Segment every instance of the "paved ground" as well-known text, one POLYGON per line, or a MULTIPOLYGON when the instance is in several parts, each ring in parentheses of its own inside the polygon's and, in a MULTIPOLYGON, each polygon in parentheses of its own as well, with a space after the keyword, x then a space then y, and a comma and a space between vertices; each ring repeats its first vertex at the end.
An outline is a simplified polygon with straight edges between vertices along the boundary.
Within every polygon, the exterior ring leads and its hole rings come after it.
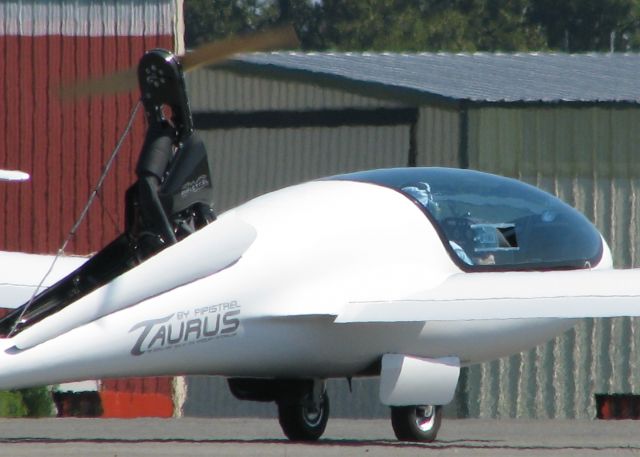
POLYGON ((275 420, 255 419, 188 419, 166 420, 158 419, 128 420, 88 419, 36 419, 30 420, 0 419, 0 456, 106 456, 110 457, 147 456, 155 457, 172 456, 357 456, 408 456, 412 455, 449 456, 473 455, 482 456, 640 456, 640 423, 636 421, 549 421, 514 420, 448 420, 443 423, 438 442, 428 445, 403 444, 394 440, 389 422, 380 420, 330 420, 324 439, 316 444, 307 445, 290 443, 285 440, 275 420))

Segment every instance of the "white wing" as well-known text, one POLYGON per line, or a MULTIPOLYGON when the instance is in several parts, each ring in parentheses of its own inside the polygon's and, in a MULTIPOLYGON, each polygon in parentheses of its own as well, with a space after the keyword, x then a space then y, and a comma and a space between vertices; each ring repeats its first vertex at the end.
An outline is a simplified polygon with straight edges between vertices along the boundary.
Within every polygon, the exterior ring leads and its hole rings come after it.
POLYGON ((29 179, 30 175, 26 172, 15 170, 6 170, 0 169, 0 180, 7 181, 24 181, 29 179))
POLYGON ((27 302, 36 290, 37 286, 45 279, 42 285, 43 289, 50 286, 84 263, 88 258, 75 256, 69 257, 65 256, 59 257, 49 275, 45 277, 54 260, 55 256, 51 255, 40 255, 15 252, 0 252, 0 308, 15 308, 27 302))
POLYGON ((360 322, 397 322, 520 319, 537 318, 568 318, 640 316, 640 269, 626 270, 593 270, 541 272, 467 273, 453 275, 437 287, 416 293, 398 300, 384 301, 353 302, 348 304, 335 320, 339 323, 360 322))

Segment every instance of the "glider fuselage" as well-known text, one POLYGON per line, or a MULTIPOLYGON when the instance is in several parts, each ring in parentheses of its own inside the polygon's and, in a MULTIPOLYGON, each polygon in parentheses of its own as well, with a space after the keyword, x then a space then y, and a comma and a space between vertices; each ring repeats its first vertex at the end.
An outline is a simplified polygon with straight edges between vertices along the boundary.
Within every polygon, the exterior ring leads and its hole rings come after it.
MULTIPOLYGON (((429 358, 458 357, 462 364, 470 364, 518 352, 545 341, 573 326, 575 319, 553 318, 366 322, 367 318, 339 324, 335 319, 357 303, 376 302, 395 306, 393 302, 439 286, 455 275, 474 275, 462 272, 431 222, 413 202, 400 193, 381 186, 349 181, 319 181, 296 186, 265 195, 220 216, 218 220, 56 314, 6 341, 0 389, 92 378, 193 373, 251 377, 320 378, 373 374, 383 354, 396 353, 429 358), (145 280, 125 281, 143 267, 150 269, 145 280), (185 278, 169 285, 162 276, 185 278), (140 300, 141 291, 155 290, 152 295, 140 300), (225 261, 221 262, 219 249, 225 250, 225 261), (65 322, 69 330, 55 332, 65 322), (121 309, 109 309, 117 303, 121 309)), ((611 266, 607 247, 599 268, 611 266)), ((498 281, 486 284, 490 290, 499 286, 498 281)))

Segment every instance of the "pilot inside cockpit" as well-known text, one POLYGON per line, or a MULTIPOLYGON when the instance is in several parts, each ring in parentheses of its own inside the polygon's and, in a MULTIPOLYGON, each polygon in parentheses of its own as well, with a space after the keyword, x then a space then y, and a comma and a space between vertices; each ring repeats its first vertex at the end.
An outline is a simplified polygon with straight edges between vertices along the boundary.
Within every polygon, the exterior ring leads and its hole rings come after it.
POLYGON ((466 217, 451 217, 445 218, 441 221, 441 225, 446 235, 450 246, 456 255, 467 265, 495 265, 495 258, 494 254, 485 248, 487 241, 487 233, 484 224, 474 223, 468 214, 466 217))
POLYGON ((443 245, 458 265, 469 271, 485 271, 489 269, 529 269, 533 270, 585 268, 600 261, 604 246, 600 234, 590 221, 573 208, 547 193, 521 181, 468 169, 424 168, 417 167, 373 170, 336 176, 329 179, 366 182, 384 186, 401 192, 422 208, 437 231, 443 245))
POLYGON ((438 205, 435 201, 432 194, 431 190, 431 186, 426 182, 417 182, 417 183, 406 186, 401 189, 403 192, 408 194, 415 198, 419 203, 433 214, 438 207, 438 205))
MULTIPOLYGON (((459 258, 467 265, 491 265, 496 263, 493 254, 478 253, 477 255, 470 256, 467 252, 476 253, 474 248, 476 237, 471 222, 468 218, 456 217, 458 218, 445 218, 443 221, 443 228, 447 234, 450 246, 459 258)), ((401 190, 414 198, 437 219, 440 215, 440 208, 438 202, 435 201, 430 184, 426 182, 417 182, 417 183, 405 186, 401 190)))

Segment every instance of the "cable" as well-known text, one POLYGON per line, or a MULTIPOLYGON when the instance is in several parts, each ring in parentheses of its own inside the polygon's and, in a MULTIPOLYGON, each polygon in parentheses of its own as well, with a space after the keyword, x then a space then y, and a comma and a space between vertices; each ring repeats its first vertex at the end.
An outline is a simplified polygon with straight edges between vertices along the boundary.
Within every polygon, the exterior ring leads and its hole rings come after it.
POLYGON ((98 195, 98 202, 101 206, 102 210, 112 224, 115 231, 117 232, 119 228, 118 221, 117 223, 116 218, 112 213, 112 212, 105 204, 103 200, 103 196, 100 192, 98 195))
POLYGON ((133 125, 137 113, 142 102, 138 101, 132 110, 130 117, 126 126, 115 147, 110 156, 96 185, 92 191, 80 215, 69 232, 62 245, 58 250, 49 268, 41 280, 23 309, 8 335, 10 338, 14 333, 17 326, 34 300, 41 288, 44 282, 53 270, 59 258, 64 252, 68 244, 75 235, 79 227, 85 218, 96 197, 101 189, 108 174, 121 148, 133 125))

